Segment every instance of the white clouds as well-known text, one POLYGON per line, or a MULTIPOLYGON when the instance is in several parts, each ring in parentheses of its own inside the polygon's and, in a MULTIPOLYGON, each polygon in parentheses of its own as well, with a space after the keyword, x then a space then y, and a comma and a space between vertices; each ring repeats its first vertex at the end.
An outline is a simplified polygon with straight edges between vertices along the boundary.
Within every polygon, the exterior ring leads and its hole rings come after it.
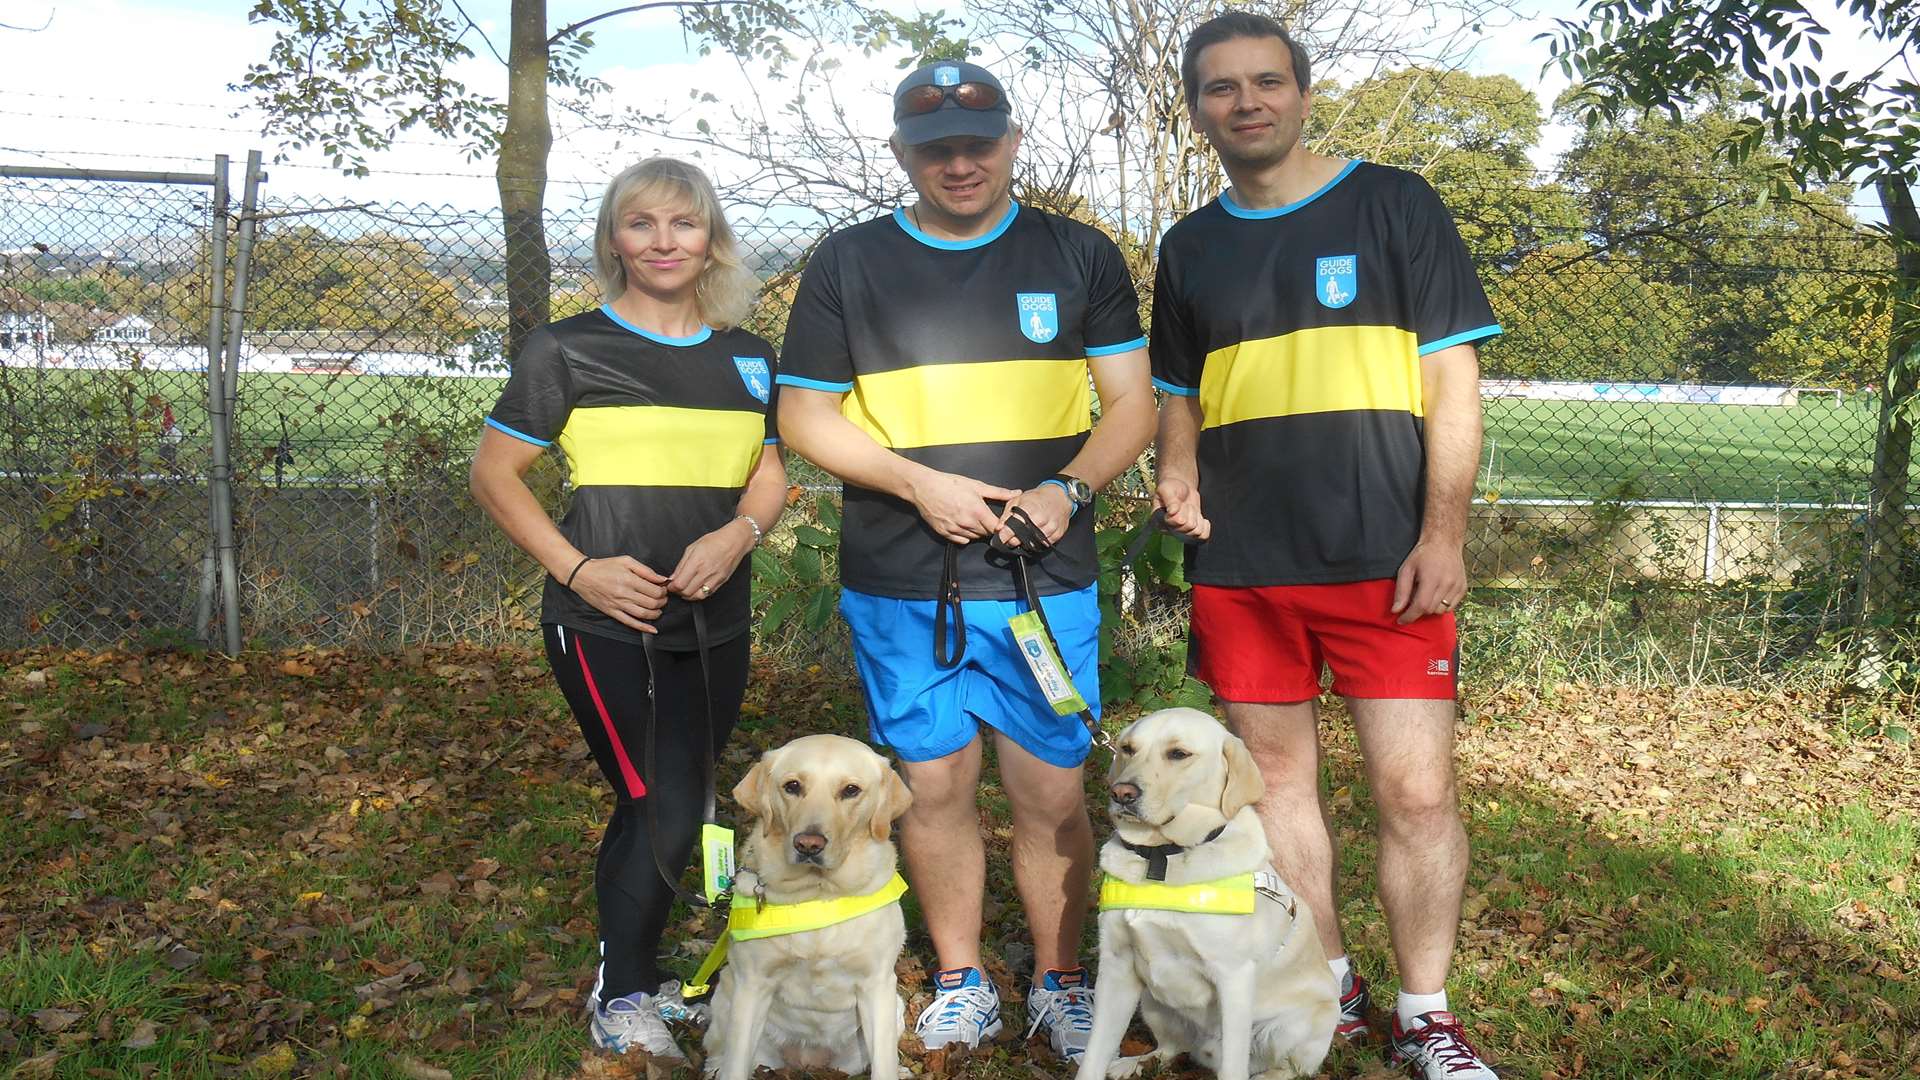
MULTIPOLYGON (((273 38, 270 27, 251 25, 237 6, 211 11, 109 0, 60 0, 52 24, 40 34, 0 33, 0 159, 10 163, 125 169, 209 170, 214 155, 223 152, 242 162, 248 149, 260 148, 271 158, 277 143, 261 134, 260 115, 246 110, 247 96, 227 89, 244 75, 248 63, 265 56, 273 38)), ((343 178, 317 152, 297 153, 288 165, 269 166, 271 191, 317 199, 398 199, 486 206, 495 198, 486 165, 466 161, 458 150, 423 133, 404 136, 404 143, 377 157, 381 176, 360 180, 343 178), (481 174, 477 177, 405 176, 404 172, 481 174)), ((504 89, 504 76, 490 58, 462 71, 479 90, 504 89)))

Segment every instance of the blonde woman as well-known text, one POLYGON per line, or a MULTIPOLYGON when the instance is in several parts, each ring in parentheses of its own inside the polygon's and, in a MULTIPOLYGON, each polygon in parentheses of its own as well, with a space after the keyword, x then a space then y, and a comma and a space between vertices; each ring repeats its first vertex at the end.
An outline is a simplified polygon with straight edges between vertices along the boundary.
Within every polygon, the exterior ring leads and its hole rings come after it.
POLYGON ((663 981, 656 954, 675 894, 667 878, 683 871, 702 821, 708 760, 719 754, 737 717, 748 673, 750 586, 746 560, 783 507, 786 482, 773 419, 774 351, 765 340, 738 328, 756 288, 707 176, 690 164, 654 157, 628 168, 611 181, 600 207, 594 251, 604 306, 551 324, 531 334, 483 431, 470 476, 473 496, 510 538, 547 570, 541 617, 550 665, 616 801, 599 848, 596 876, 603 960, 592 1003, 592 1035, 602 1048, 680 1058, 663 1019, 682 1015, 676 983, 663 981), (523 481, 530 463, 553 444, 567 457, 573 489, 571 505, 557 527, 523 481))

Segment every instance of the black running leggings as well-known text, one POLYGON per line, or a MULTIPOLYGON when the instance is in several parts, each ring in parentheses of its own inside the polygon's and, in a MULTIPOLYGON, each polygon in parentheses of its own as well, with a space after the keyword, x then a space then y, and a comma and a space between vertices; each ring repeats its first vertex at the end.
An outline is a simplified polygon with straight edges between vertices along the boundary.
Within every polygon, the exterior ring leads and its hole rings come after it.
POLYGON ((640 992, 656 992, 661 981, 657 952, 675 895, 656 867, 647 829, 647 808, 650 803, 663 866, 677 873, 686 867, 702 823, 704 803, 702 754, 718 755, 731 733, 743 698, 748 669, 749 635, 740 635, 709 650, 713 713, 711 745, 700 745, 706 699, 698 653, 654 649, 658 713, 653 770, 647 769, 648 673, 646 654, 641 645, 549 624, 544 629, 549 662, 596 761, 617 797, 599 849, 595 878, 603 956, 601 1003, 640 992))

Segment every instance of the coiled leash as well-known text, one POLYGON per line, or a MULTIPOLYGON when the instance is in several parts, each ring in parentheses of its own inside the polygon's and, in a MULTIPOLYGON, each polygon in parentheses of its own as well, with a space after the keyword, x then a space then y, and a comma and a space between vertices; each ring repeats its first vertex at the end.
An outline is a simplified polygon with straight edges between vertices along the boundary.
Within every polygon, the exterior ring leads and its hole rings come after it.
MULTIPOLYGON (((1011 558, 1017 596, 1027 609, 1008 621, 1021 652, 1050 706, 1061 716, 1077 715, 1094 742, 1112 753, 1112 739, 1100 726, 1086 701, 1076 689, 1031 580, 1031 561, 1045 556, 1054 546, 1024 510, 1017 506, 1010 509, 1004 527, 1018 539, 1018 545, 1006 544, 996 532, 986 540, 993 551, 1011 558)), ((948 544, 944 553, 942 577, 936 597, 934 640, 935 663, 942 668, 954 667, 966 656, 966 625, 959 584, 958 557, 963 545, 948 544), (953 648, 949 650, 948 620, 952 625, 951 641, 953 648)))

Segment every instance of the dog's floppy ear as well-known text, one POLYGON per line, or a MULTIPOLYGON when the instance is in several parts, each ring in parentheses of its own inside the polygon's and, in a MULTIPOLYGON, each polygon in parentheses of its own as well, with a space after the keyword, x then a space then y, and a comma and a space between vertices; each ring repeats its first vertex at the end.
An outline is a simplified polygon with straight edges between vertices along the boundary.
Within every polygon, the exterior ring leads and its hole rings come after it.
POLYGON ((874 801, 874 812, 870 822, 873 838, 877 841, 884 841, 889 838, 893 821, 905 813, 912 801, 911 791, 893 768, 883 765, 883 778, 880 785, 881 789, 874 801))
POLYGON ((1228 732, 1223 739, 1222 750, 1227 775, 1222 788, 1220 811, 1224 818, 1231 819, 1242 809, 1256 802, 1264 794, 1265 786, 1263 778, 1252 756, 1240 739, 1228 732))
POLYGON ((769 774, 769 768, 764 755, 736 785, 732 793, 735 803, 750 815, 763 821, 770 817, 771 810, 766 804, 766 794, 764 790, 769 774))

